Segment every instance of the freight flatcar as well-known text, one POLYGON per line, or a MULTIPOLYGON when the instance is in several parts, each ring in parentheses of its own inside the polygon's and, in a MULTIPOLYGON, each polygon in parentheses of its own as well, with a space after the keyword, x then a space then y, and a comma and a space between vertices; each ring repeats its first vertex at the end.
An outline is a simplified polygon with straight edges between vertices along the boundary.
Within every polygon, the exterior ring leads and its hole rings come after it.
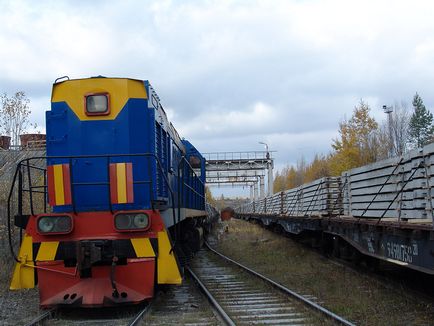
POLYGON ((18 163, 9 198, 8 209, 9 232, 12 254, 17 262, 11 282, 11 289, 31 288, 38 284, 41 306, 71 305, 88 307, 135 303, 152 298, 156 286, 163 284, 180 284, 182 280, 182 267, 180 262, 189 251, 197 249, 200 245, 203 224, 206 218, 204 191, 205 173, 205 159, 189 141, 182 139, 168 119, 158 96, 148 81, 123 78, 98 77, 72 80, 66 78, 55 81, 52 92, 51 109, 46 112, 47 157, 27 159, 18 163), (13 250, 12 214, 16 216, 13 222, 24 232, 18 254, 13 250))
POLYGON ((434 276, 434 262, 433 258, 434 248, 434 142, 421 148, 412 150, 400 157, 395 157, 343 172, 341 176, 322 178, 289 190, 277 193, 269 197, 251 202, 236 209, 236 216, 244 219, 257 221, 271 228, 294 235, 339 257, 357 261, 361 258, 375 265, 384 263, 419 271, 434 276))

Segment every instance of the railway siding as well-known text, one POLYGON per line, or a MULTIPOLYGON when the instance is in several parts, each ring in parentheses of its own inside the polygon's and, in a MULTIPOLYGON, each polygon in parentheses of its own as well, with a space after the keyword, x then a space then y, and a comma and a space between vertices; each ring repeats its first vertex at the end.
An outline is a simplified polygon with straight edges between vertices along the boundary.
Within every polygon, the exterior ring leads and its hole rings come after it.
POLYGON ((301 186, 247 204, 235 209, 237 217, 247 220, 259 220, 263 225, 280 227, 287 232, 293 234, 300 234, 304 232, 315 232, 317 240, 326 236, 339 238, 362 254, 380 259, 429 274, 434 274, 434 226, 433 222, 434 192, 434 143, 419 149, 411 151, 403 156, 385 160, 344 172, 342 176, 322 178, 301 186))
POLYGON ((316 217, 293 217, 271 216, 252 214, 237 214, 239 218, 249 221, 255 220, 267 226, 280 226, 287 232, 296 235, 311 231, 316 233, 319 240, 322 232, 330 235, 339 237, 365 255, 373 257, 429 274, 434 274, 434 260, 432 254, 434 251, 434 243, 433 238, 434 232, 428 225, 403 222, 399 223, 395 222, 379 222, 368 219, 356 219, 349 217, 332 217, 328 218, 316 217))

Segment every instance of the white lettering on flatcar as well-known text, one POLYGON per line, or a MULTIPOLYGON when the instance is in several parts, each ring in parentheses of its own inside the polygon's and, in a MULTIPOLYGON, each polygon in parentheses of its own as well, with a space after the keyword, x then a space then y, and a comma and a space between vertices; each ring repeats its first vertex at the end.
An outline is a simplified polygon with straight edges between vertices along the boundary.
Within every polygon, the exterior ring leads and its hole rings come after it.
POLYGON ((387 248, 387 256, 390 258, 404 262, 408 263, 412 263, 415 256, 418 256, 418 245, 415 243, 411 245, 398 244, 398 243, 391 242, 387 242, 386 244, 387 248))

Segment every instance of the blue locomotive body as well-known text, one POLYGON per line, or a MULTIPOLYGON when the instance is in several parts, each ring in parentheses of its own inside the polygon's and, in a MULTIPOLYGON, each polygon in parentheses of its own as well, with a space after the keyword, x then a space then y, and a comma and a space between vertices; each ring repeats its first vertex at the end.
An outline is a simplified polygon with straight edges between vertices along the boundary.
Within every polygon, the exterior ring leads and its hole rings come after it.
MULTIPOLYGON (((144 98, 128 98, 118 113, 109 119, 102 115, 80 116, 67 100, 57 101, 61 96, 54 87, 51 111, 46 111, 47 145, 47 157, 54 157, 48 160, 48 165, 69 164, 72 183, 72 204, 53 207, 58 212, 78 211, 76 212, 93 211, 149 209, 156 206, 163 211, 170 207, 175 207, 205 212, 204 202, 205 160, 190 142, 179 137, 173 126, 168 120, 157 95, 148 81, 143 81, 144 98), (109 170, 108 163, 125 162, 131 162, 133 167, 133 184, 134 201, 129 203, 115 204, 110 202, 110 189, 107 185, 109 178, 109 170), (69 158, 56 158, 64 156, 69 158)), ((65 83, 77 82, 77 92, 81 92, 83 87, 79 81, 66 81, 65 83)), ((93 78, 82 81, 97 83, 105 78, 93 78)), ((167 228, 174 223, 171 218, 165 218, 167 228)), ((121 79, 108 79, 117 82, 125 82, 121 79)), ((100 94, 102 90, 98 89, 94 92, 100 94)))

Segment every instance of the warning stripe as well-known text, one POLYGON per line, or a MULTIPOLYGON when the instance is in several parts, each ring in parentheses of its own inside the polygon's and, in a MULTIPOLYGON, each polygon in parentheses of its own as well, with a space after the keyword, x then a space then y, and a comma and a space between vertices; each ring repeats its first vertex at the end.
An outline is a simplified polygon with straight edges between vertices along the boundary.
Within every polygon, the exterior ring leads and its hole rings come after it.
POLYGON ((132 238, 131 241, 132 244, 136 255, 136 257, 156 257, 156 255, 149 238, 132 238))
POLYGON ((71 187, 71 183, 70 168, 69 164, 64 164, 62 165, 63 177, 63 182, 64 188, 63 186, 64 193, 64 197, 65 205, 69 205, 72 204, 71 187))
POLYGON ((127 163, 126 166, 126 178, 127 182, 126 182, 127 202, 130 203, 134 203, 133 180, 132 163, 127 163))
POLYGON ((53 242, 41 242, 37 252, 33 253, 36 257, 35 261, 51 261, 55 260, 55 258, 59 244, 58 240, 53 242))
POLYGON ((51 206, 55 206, 55 195, 54 176, 54 167, 52 166, 47 166, 48 189, 48 193, 49 205, 51 206))
POLYGON ((112 204, 119 204, 134 203, 133 180, 132 163, 110 163, 110 186, 111 200, 112 204))
POLYGON ((71 192, 70 169, 69 164, 55 164, 47 167, 48 186, 49 204, 52 206, 69 205, 72 203, 71 192))
POLYGON ((110 164, 109 168, 110 172, 110 191, 111 203, 113 204, 117 203, 117 187, 116 168, 116 164, 110 164))
POLYGON ((116 169, 117 187, 117 199, 118 199, 117 203, 125 203, 127 202, 127 198, 126 193, 127 192, 126 187, 126 168, 125 163, 120 163, 116 165, 116 169))

